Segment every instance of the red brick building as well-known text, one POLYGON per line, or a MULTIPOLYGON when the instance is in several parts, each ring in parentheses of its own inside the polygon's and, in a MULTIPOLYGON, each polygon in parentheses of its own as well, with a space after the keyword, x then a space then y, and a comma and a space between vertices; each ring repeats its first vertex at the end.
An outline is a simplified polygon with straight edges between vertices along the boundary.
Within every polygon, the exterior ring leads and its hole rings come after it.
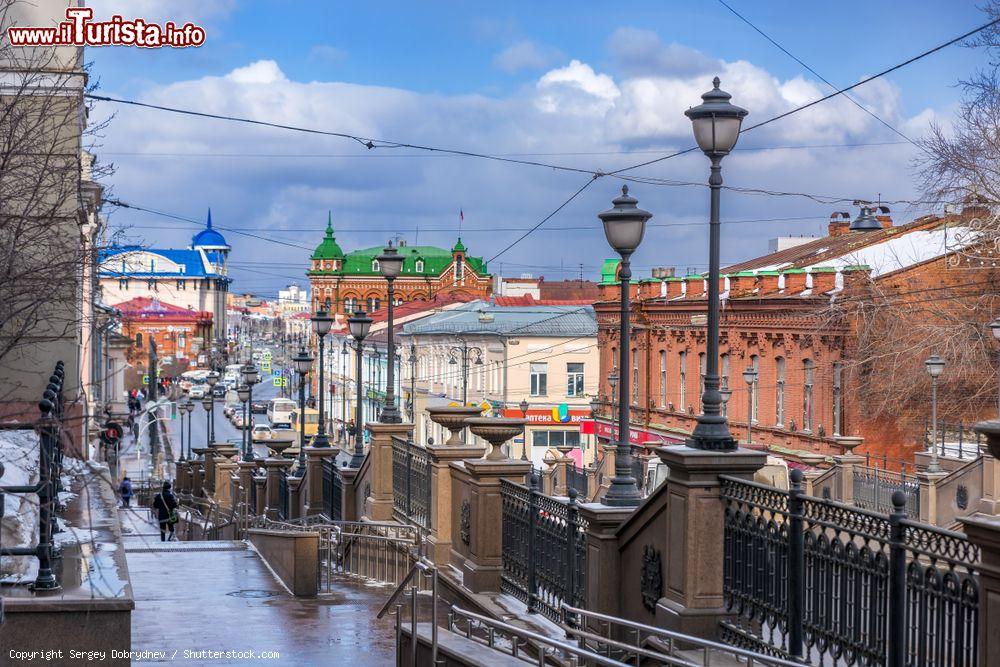
MULTIPOLYGON (((958 216, 929 216, 895 228, 887 215, 878 216, 883 228, 872 231, 850 231, 848 222, 832 221, 828 236, 725 268, 721 279, 720 376, 732 393, 726 409, 734 436, 746 441, 747 416, 750 412, 754 441, 795 459, 795 452, 841 453, 837 436, 862 436, 866 441, 860 450, 886 454, 898 464, 923 448, 931 384, 922 363, 933 352, 945 357, 953 373, 941 377, 942 416, 969 421, 996 413, 995 352, 987 325, 998 313, 992 297, 1000 283, 995 264, 970 248, 963 234, 975 209, 958 216), (955 344, 955 332, 974 341, 983 361, 978 367, 968 359, 972 345, 955 344), (742 373, 751 366, 759 373, 752 388, 745 383, 742 373), (991 387, 991 401, 980 400, 982 391, 991 387)), ((633 282, 631 392, 632 422, 639 435, 633 442, 684 441, 699 413, 706 344, 706 279, 702 276, 665 276, 633 282)), ((605 279, 603 300, 596 303, 601 351, 601 411, 596 428, 610 436, 609 373, 617 362, 619 309, 617 284, 605 279)))
POLYGON ((176 365, 184 366, 198 349, 203 349, 211 331, 212 313, 205 311, 194 311, 146 297, 138 297, 113 306, 122 313, 122 335, 131 340, 132 344, 126 352, 126 361, 137 367, 145 367, 148 359, 150 339, 155 341, 158 356, 162 361, 170 357, 176 365))

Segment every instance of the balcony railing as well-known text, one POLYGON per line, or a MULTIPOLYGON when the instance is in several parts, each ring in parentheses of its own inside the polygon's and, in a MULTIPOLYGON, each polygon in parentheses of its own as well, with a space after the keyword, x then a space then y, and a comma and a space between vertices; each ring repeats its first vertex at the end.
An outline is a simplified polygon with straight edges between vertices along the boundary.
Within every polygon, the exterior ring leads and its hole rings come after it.
POLYGON ((904 473, 861 466, 853 466, 853 493, 854 505, 862 509, 885 513, 892 512, 892 496, 897 490, 905 495, 905 513, 913 519, 919 518, 920 503, 919 483, 916 477, 904 473))
POLYGON ((427 450, 408 440, 392 437, 393 457, 393 514, 398 520, 430 530, 431 485, 431 465, 427 450))

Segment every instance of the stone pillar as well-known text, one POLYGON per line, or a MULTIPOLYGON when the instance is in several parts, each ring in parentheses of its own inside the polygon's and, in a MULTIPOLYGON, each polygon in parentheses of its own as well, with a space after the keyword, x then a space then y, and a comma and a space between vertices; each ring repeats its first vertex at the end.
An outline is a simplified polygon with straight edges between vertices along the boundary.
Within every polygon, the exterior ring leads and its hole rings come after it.
POLYGON ((978 667, 987 667, 995 663, 996 656, 1000 654, 1000 517, 978 513, 971 516, 960 518, 969 542, 978 546, 981 551, 981 562, 978 567, 980 589, 979 594, 980 608, 978 644, 978 667))
POLYGON ((681 445, 657 448, 661 460, 669 467, 667 511, 668 533, 665 569, 664 596, 657 605, 657 624, 670 630, 711 638, 717 636, 720 618, 726 615, 723 597, 724 502, 721 497, 720 475, 729 475, 751 480, 755 472, 766 464, 766 453, 745 449, 721 452, 700 450, 681 445))
POLYGON ((205 485, 205 455, 210 451, 206 448, 192 449, 192 452, 200 457, 190 463, 192 470, 192 492, 195 497, 204 497, 205 493, 204 487, 205 485))
POLYGON ((1000 514, 1000 465, 998 465, 996 458, 987 453, 983 453, 981 457, 981 464, 983 467, 983 495, 981 507, 987 512, 995 515, 1000 514))
POLYGON ((297 519, 303 516, 301 493, 306 490, 307 486, 303 484, 305 478, 297 477, 288 477, 287 481, 289 497, 289 515, 286 519, 297 519))
POLYGON ((340 450, 336 447, 325 447, 321 448, 307 447, 306 452, 307 464, 305 498, 306 515, 311 516, 320 514, 324 511, 323 500, 323 468, 325 460, 334 460, 340 450))
POLYGON ((187 492, 189 482, 187 478, 187 463, 182 461, 175 461, 175 467, 174 486, 178 496, 187 492))
MULTIPOLYGON (((251 486, 253 483, 253 474, 258 465, 254 462, 249 462, 241 461, 237 463, 238 470, 239 482, 243 492, 244 499, 249 503, 251 491, 251 486)), ((248 507, 248 511, 251 513, 256 513, 256 507, 248 507)))
POLYGON ((265 513, 268 518, 274 520, 279 518, 278 511, 280 506, 279 485, 280 476, 285 475, 293 462, 291 459, 268 458, 263 463, 266 473, 266 504, 265 513))
POLYGON ((919 520, 926 523, 937 525, 937 483, 949 474, 947 472, 933 473, 920 471, 916 475, 919 485, 919 520))
POLYGON ((567 497, 568 495, 568 470, 569 466, 573 461, 569 454, 573 447, 562 446, 557 448, 560 454, 560 458, 555 461, 555 473, 553 479, 553 495, 567 497))
POLYGON ((267 506, 267 476, 262 474, 254 474, 252 480, 256 487, 256 506, 253 510, 257 516, 264 516, 267 506))
POLYGON ((474 593, 499 592, 502 572, 502 504, 500 481, 505 478, 521 484, 530 468, 530 462, 508 459, 477 459, 450 463, 451 473, 459 483, 464 482, 467 496, 452 503, 452 525, 468 525, 469 544, 460 550, 452 549, 452 562, 462 573, 464 586, 474 593), (463 520, 462 512, 467 512, 467 520, 463 520))
POLYGON ((366 425, 371 434, 370 447, 368 456, 370 469, 368 475, 371 482, 371 495, 365 500, 364 515, 375 521, 386 521, 392 519, 393 506, 392 447, 392 436, 408 439, 412 436, 413 425, 408 423, 392 424, 370 423, 366 425))
POLYGON ((602 489, 607 490, 610 486, 611 480, 614 476, 616 457, 616 447, 613 443, 601 446, 604 452, 604 456, 602 466, 602 472, 603 478, 600 485, 602 489))
POLYGON ((586 608, 603 614, 620 615, 620 604, 621 576, 636 576, 638 573, 625 573, 621 571, 617 536, 616 531, 634 512, 634 508, 613 507, 596 503, 580 504, 580 515, 588 524, 586 539, 586 572, 585 576, 586 608))
POLYGON ((840 469, 837 493, 834 498, 840 502, 850 505, 854 504, 854 476, 855 468, 864 466, 865 460, 862 456, 851 454, 842 454, 834 457, 834 460, 840 469))
POLYGON ((427 555, 439 567, 445 566, 450 562, 453 539, 452 517, 453 513, 453 481, 451 463, 466 459, 480 459, 485 453, 486 447, 468 444, 455 446, 443 445, 430 445, 426 446, 431 462, 431 497, 430 518, 431 530, 427 540, 428 546, 427 555))
POLYGON ((357 469, 347 468, 340 467, 338 472, 342 480, 343 487, 342 500, 342 519, 346 521, 361 521, 364 509, 364 499, 358 500, 360 494, 355 482, 359 482, 357 469))
POLYGON ((224 507, 234 507, 235 498, 232 494, 232 488, 231 479, 238 469, 238 465, 234 462, 228 459, 221 459, 216 462, 215 468, 216 472, 216 492, 214 497, 217 503, 224 507))

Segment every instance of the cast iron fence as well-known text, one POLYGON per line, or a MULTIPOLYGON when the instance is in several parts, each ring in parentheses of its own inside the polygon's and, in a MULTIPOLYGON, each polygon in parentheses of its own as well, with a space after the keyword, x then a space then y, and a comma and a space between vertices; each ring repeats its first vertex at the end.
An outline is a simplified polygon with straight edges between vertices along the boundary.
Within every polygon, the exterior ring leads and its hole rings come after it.
POLYGON ((801 490, 801 471, 792 471, 792 489, 788 492, 735 478, 722 477, 722 496, 725 502, 724 601, 732 616, 721 624, 725 642, 777 656, 804 660, 807 664, 918 666, 945 665, 975 667, 977 659, 976 635, 979 621, 979 550, 961 534, 922 524, 905 517, 905 495, 898 491, 893 498, 893 511, 888 516, 804 495, 801 490))
POLYGON ((333 521, 342 521, 343 482, 337 471, 335 460, 329 457, 322 461, 322 475, 323 505, 326 516, 333 521))
POLYGON ((905 511, 908 516, 915 519, 919 517, 919 483, 916 477, 905 473, 861 466, 853 466, 853 501, 855 506, 864 509, 889 514, 892 510, 892 497, 895 492, 902 492, 905 497, 905 511))
POLYGON ((289 493, 287 477, 287 473, 283 469, 278 476, 278 505, 277 512, 280 519, 283 520, 290 518, 289 507, 289 493))
POLYGON ((426 449, 417 445, 410 440, 405 440, 394 436, 392 440, 393 454, 393 502, 394 516, 404 522, 416 525, 426 530, 430 529, 431 485, 431 470, 430 459, 426 449))
MULTIPOLYGON (((940 456, 973 459, 979 457, 982 441, 982 435, 974 431, 972 423, 958 422, 947 422, 938 420, 937 429, 934 445, 937 449, 940 456)), ((929 419, 925 424, 925 433, 924 440, 927 451, 930 451, 930 445, 932 438, 932 429, 929 419)))
MULTIPOLYGON (((39 511, 38 524, 38 543, 33 546, 0 547, 0 556, 28 556, 37 558, 38 566, 33 591, 53 591, 61 587, 52 567, 55 549, 52 535, 58 531, 55 513, 59 507, 58 496, 61 486, 63 451, 63 440, 64 404, 63 389, 65 370, 63 361, 57 361, 46 389, 38 405, 41 415, 35 427, 39 437, 39 481, 33 485, 16 485, 0 486, 0 520, 4 516, 5 493, 37 495, 39 511)), ((23 425, 9 425, 14 429, 23 429, 23 425)), ((4 467, 0 464, 0 478, 4 467)))
POLYGON ((585 584, 586 561, 585 536, 588 523, 579 516, 575 489, 570 489, 568 502, 546 496, 537 490, 506 480, 501 480, 502 516, 502 555, 503 571, 501 581, 501 590, 519 599, 527 605, 529 613, 539 612, 555 621, 559 621, 561 604, 582 606, 585 598, 585 584))
POLYGON ((577 467, 574 462, 570 462, 567 466, 567 487, 574 490, 586 500, 590 497, 588 491, 589 488, 587 470, 577 467))

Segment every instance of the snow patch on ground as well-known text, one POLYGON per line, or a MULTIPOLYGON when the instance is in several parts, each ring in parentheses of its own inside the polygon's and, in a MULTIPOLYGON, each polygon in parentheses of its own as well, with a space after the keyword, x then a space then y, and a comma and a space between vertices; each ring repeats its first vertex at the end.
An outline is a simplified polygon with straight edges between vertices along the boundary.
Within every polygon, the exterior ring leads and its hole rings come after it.
MULTIPOLYGON (((38 482, 39 464, 39 436, 32 429, 19 430, 0 430, 0 463, 5 469, 0 481, 1 486, 29 486, 38 482)), ((4 493, 4 515, 0 522, 0 544, 7 546, 29 546, 37 543, 38 527, 38 503, 36 494, 22 494, 4 493)), ((27 576, 35 566, 35 559, 31 557, 0 557, 0 578, 6 575, 27 576)))

